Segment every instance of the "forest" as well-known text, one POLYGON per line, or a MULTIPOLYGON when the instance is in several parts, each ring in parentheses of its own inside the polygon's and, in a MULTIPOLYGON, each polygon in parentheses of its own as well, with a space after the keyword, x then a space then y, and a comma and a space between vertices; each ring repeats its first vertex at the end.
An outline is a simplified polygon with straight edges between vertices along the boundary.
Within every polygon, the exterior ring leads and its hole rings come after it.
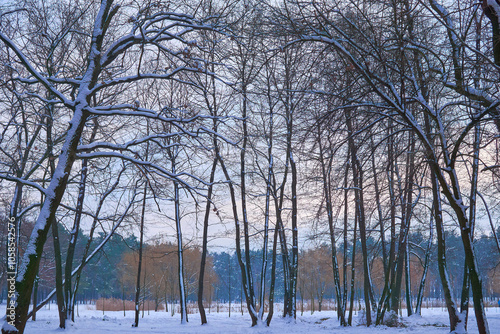
POLYGON ((364 326, 401 327, 401 309, 407 315, 420 314, 425 301, 438 300, 446 307, 450 332, 465 332, 472 312, 479 334, 491 333, 486 310, 499 295, 500 234, 500 3, 496 0, 312 0, 177 0, 11 0, 0 3, 0 275, 1 299, 7 301, 2 334, 24 333, 27 323, 43 306, 56 302, 60 329, 75 321, 79 303, 103 304, 112 297, 135 311, 134 327, 140 326, 140 312, 145 306, 172 312, 178 303, 182 325, 194 308, 205 325, 215 304, 238 302, 253 326, 272 326, 273 316, 295 320, 299 314, 331 305, 341 326, 353 326, 353 312, 362 310, 364 326))

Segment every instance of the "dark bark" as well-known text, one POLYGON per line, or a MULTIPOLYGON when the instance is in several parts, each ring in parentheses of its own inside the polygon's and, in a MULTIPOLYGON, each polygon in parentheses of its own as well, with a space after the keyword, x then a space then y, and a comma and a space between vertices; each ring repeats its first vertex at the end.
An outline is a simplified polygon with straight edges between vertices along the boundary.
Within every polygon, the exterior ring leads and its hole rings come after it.
MULTIPOLYGON (((480 125, 476 124, 474 133, 473 158, 471 176, 471 187, 469 205, 469 221, 471 240, 474 238, 474 233, 476 217, 477 189, 479 169, 480 129, 480 125)), ((461 296, 461 301, 460 310, 462 314, 465 314, 464 321, 465 330, 467 329, 469 310, 470 283, 469 272, 469 268, 466 261, 464 264, 464 272, 461 296)))
POLYGON ((421 310, 423 299, 425 285, 428 271, 430 262, 430 256, 432 251, 433 243, 433 229, 434 231, 433 222, 434 217, 431 209, 430 221, 429 228, 429 234, 430 232, 428 244, 425 254, 425 257, 423 267, 423 272, 420 283, 416 303, 415 312, 417 315, 421 315, 421 310))
POLYGON ((342 304, 345 316, 345 314, 347 307, 348 285, 347 281, 348 261, 348 252, 347 254, 348 246, 348 203, 348 175, 350 168, 350 152, 348 149, 346 161, 346 165, 344 177, 344 213, 343 244, 343 297, 342 304))
POLYGON ((33 291, 33 305, 32 320, 35 321, 36 321, 36 315, 38 299, 38 290, 39 280, 39 276, 38 273, 35 279, 33 291))
MULTIPOLYGON (((10 205, 8 227, 9 232, 5 236, 7 246, 5 256, 6 262, 5 264, 8 269, 7 276, 7 282, 16 279, 16 274, 19 267, 19 257, 20 225, 21 224, 18 213, 22 196, 23 185, 17 182, 13 199, 10 205), (9 254, 9 248, 15 248, 14 254, 9 254), (10 257, 12 259, 12 255, 14 255, 14 261, 8 261, 10 257), (12 237, 12 230, 14 234, 12 237), (8 239, 13 237, 13 239, 8 239)), ((7 295, 6 320, 11 324, 16 321, 15 317, 16 313, 12 314, 11 313, 15 307, 16 300, 14 295, 8 292, 7 295)), ((38 275, 38 266, 35 274, 38 275)), ((20 172, 18 172, 19 177, 20 172)), ((10 283, 8 283, 9 287, 10 283)))
POLYGON ((388 185, 390 204, 390 242, 388 258, 388 263, 386 269, 384 283, 384 288, 381 295, 379 304, 377 311, 376 325, 382 324, 386 310, 391 310, 391 297, 392 293, 391 288, 395 282, 396 270, 396 242, 397 238, 396 233, 396 200, 394 180, 395 176, 394 159, 395 156, 394 151, 394 142, 393 123, 392 119, 389 119, 387 129, 388 144, 387 147, 388 162, 386 171, 388 180, 388 185))
MULTIPOLYGON (((174 195, 175 217, 176 226, 177 244, 178 273, 179 295, 179 300, 181 311, 181 324, 188 322, 187 307, 187 302, 186 289, 185 285, 186 281, 184 277, 184 258, 183 254, 184 252, 182 235, 181 226, 181 219, 180 204, 179 183, 176 181, 174 181, 174 195)), ((175 158, 177 158, 173 155, 171 156, 172 166, 172 173, 175 174, 176 173, 175 158)))
POLYGON ((269 295, 269 309, 266 321, 267 326, 269 326, 271 322, 274 312, 274 295, 275 291, 276 273, 277 246, 278 238, 278 230, 275 226, 274 232, 273 245, 272 254, 271 275, 271 279, 269 295))
MULTIPOLYGON (((384 276, 387 272, 388 266, 388 257, 386 248, 385 233, 385 228, 384 219, 382 211, 382 206, 380 198, 380 191, 378 183, 378 179, 376 167, 375 162, 375 152, 373 152, 371 156, 372 156, 372 168, 374 181, 375 197, 376 206, 377 206, 378 221, 380 233, 380 240, 382 251, 382 257, 384 272, 384 276)), ((373 141, 373 137, 371 137, 371 145, 375 150, 375 146, 373 141)))
MULTIPOLYGON (((355 217, 354 228, 353 233, 353 237, 351 261, 351 271, 350 294, 350 303, 348 319, 348 325, 352 327, 353 310, 354 306, 355 292, 355 264, 357 236, 357 229, 358 215, 356 212, 355 217)), ((356 210, 358 209, 356 205, 356 210)))
POLYGON ((348 109, 346 112, 346 120, 349 136, 348 143, 349 141, 349 148, 351 152, 351 160, 355 193, 355 199, 357 211, 363 260, 364 282, 364 295, 366 319, 366 327, 370 326, 372 322, 371 317, 371 311, 372 305, 371 305, 373 298, 371 292, 372 289, 371 284, 369 262, 368 255, 366 229, 363 194, 363 173, 362 168, 357 156, 357 148, 354 142, 354 138, 352 137, 353 131, 351 113, 348 109))
MULTIPOLYGON (((110 188, 102 195, 100 199, 95 213, 95 217, 90 228, 88 239, 84 249, 81 262, 76 272, 72 272, 72 276, 76 276, 75 279, 73 289, 73 296, 76 296, 79 286, 81 275, 84 267, 96 253, 95 252, 91 253, 93 254, 89 259, 88 256, 93 239, 94 234, 96 229, 98 225, 98 218, 100 213, 103 207, 103 205, 106 199, 116 188, 119 185, 120 179, 126 168, 124 166, 120 171, 116 180, 110 188)), ((125 214, 123 214, 120 220, 124 220, 125 214)), ((114 230, 109 233, 113 234, 114 230)), ((133 200, 129 203, 132 204, 133 200)), ((125 213, 129 210, 127 209, 125 213)), ((73 314, 74 317, 74 311, 73 314)))
MULTIPOLYGON (((256 326, 258 320, 255 301, 253 278, 251 267, 250 250, 250 246, 249 223, 248 219, 246 195, 247 194, 246 187, 246 152, 248 139, 247 118, 247 106, 248 96, 246 82, 242 86, 243 103, 242 107, 243 129, 243 136, 242 147, 240 155, 240 189, 243 228, 245 268, 246 282, 246 286, 249 304, 251 308, 250 312, 255 314, 252 317, 252 326, 256 326)), ((246 67, 242 65, 242 77, 247 78, 245 73, 246 67)))
MULTIPOLYGON (((409 284, 408 279, 408 267, 409 263, 408 244, 408 236, 410 224, 411 208, 412 203, 410 203, 412 196, 412 191, 413 175, 410 175, 411 165, 410 154, 407 157, 407 164, 405 183, 404 189, 400 189, 403 195, 401 206, 402 217, 401 218, 401 225, 399 235, 396 269, 395 279, 393 282, 391 290, 391 309, 394 314, 397 314, 400 307, 400 302, 403 272, 406 272, 405 278, 407 281, 407 287, 409 284)), ((408 148, 412 147, 412 136, 410 132, 410 144, 408 148)), ((409 311, 411 308, 411 304, 410 302, 409 311)), ((398 178, 401 178, 398 172, 398 178)))
POLYGON ((52 229, 53 243, 55 258, 55 275, 56 295, 59 317, 59 328, 65 328, 66 316, 66 310, 64 300, 63 284, 62 273, 62 263, 60 247, 60 243, 58 233, 58 225, 55 219, 52 222, 52 229))
MULTIPOLYGON (((65 328, 66 318, 66 306, 64 301, 62 259, 61 251, 58 228, 58 224, 55 217, 51 220, 55 265, 55 276, 56 298, 58 307, 59 319, 59 328, 65 328)), ((47 138, 46 138, 49 156, 48 163, 49 161, 49 168, 52 179, 55 172, 55 157, 53 154, 52 129, 53 115, 53 106, 49 105, 47 109, 47 127, 46 132, 47 138)))
POLYGON ((492 28, 492 43, 493 47, 494 61, 497 66, 500 66, 500 24, 499 20, 500 16, 500 13, 495 11, 494 7, 488 5, 486 0, 482 0, 482 8, 486 16, 490 19, 492 28))
MULTIPOLYGON (((16 290, 18 294, 15 319, 13 323, 19 334, 23 334, 28 317, 28 313, 33 285, 43 249, 51 223, 55 220, 55 214, 66 188, 71 170, 76 157, 76 150, 88 116, 84 103, 74 105, 74 115, 71 121, 58 161, 58 166, 49 186, 50 192, 48 192, 30 238, 29 245, 30 252, 25 252, 22 261, 22 270, 18 272, 16 280, 16 290)), ((82 82, 78 96, 81 101, 87 100, 89 91, 94 85, 100 72, 99 60, 103 37, 106 32, 105 21, 112 19, 109 17, 112 1, 108 1, 101 4, 100 13, 100 21, 96 23, 98 35, 93 36, 92 50, 87 72, 90 81, 82 82)), ((2 329, 3 334, 16 333, 8 329, 2 329)))
MULTIPOLYGON (((343 306, 343 301, 340 283, 339 267, 337 257, 337 250, 335 236, 333 217, 333 210, 331 200, 331 193, 330 174, 332 159, 331 153, 328 167, 325 161, 325 154, 321 140, 321 132, 318 124, 318 136, 317 138, 320 151, 319 152, 319 157, 322 170, 323 188, 324 195, 328 219, 330 239, 332 267, 334 279, 334 285, 336 294, 337 306, 337 315, 342 326, 346 326, 345 314, 343 306)), ((320 304, 320 310, 321 308, 321 302, 320 304)))
MULTIPOLYGON (((241 272, 241 276, 242 292, 244 292, 248 310, 251 317, 252 322, 252 326, 256 326, 258 319, 257 315, 255 311, 255 306, 251 298, 248 290, 247 279, 247 275, 246 271, 248 270, 243 259, 241 252, 241 242, 240 238, 241 233, 240 228, 240 222, 238 217, 237 204, 236 196, 233 184, 231 178, 222 158, 219 152, 216 147, 216 154, 229 187, 233 217, 235 224, 235 231, 236 253, 237 258, 240 268, 241 272)), ((242 297, 240 301, 243 301, 242 297)), ((241 307, 242 312, 243 314, 243 310, 241 307)))
MULTIPOLYGON (((269 130, 268 135, 269 139, 267 143, 268 148, 267 155, 267 164, 268 164, 266 180, 266 186, 264 222, 263 256, 261 270, 260 294, 259 301, 260 305, 259 314, 259 319, 263 319, 265 300, 266 273, 268 261, 268 247, 269 233, 270 211, 270 205, 272 193, 271 194, 272 186, 272 179, 274 166, 273 165, 273 133, 274 127, 273 116, 273 110, 271 109, 269 120, 269 130)), ((266 321, 268 327, 272 318, 272 314, 266 321)), ((273 251, 275 251, 275 246, 273 243, 273 251)), ((274 298, 274 285, 273 288, 272 286, 274 298)), ((270 100, 269 94, 267 99, 270 100)))
MULTIPOLYGON (((439 187, 439 181, 435 173, 431 169, 431 179, 433 198, 433 213, 436 226, 436 230, 438 254, 438 268, 443 290, 443 293, 450 321, 450 331, 454 331, 457 327, 460 321, 459 313, 454 301, 450 284, 446 260, 446 253, 445 234, 442 215, 442 202, 439 187)), ((425 120, 425 131, 429 136, 431 132, 431 128, 429 116, 425 115, 424 122, 425 120)))
POLYGON ((72 291, 72 273, 74 256, 79 232, 84 200, 88 169, 87 168, 88 160, 83 158, 82 164, 81 177, 75 216, 73 227, 70 234, 70 239, 67 252, 65 268, 65 274, 64 293, 66 309, 67 314, 66 318, 74 321, 74 303, 72 291))
MULTIPOLYGON (((388 145, 388 170, 390 199, 390 212, 391 226, 390 233, 391 237, 390 241, 389 260, 389 266, 390 274, 387 278, 389 284, 388 288, 392 286, 395 282, 396 270, 396 243, 397 239, 396 230, 396 198, 394 181, 395 177, 394 159, 395 159, 394 143, 394 139, 392 131, 393 129, 393 123, 391 118, 388 123, 389 142, 388 145)), ((390 298, 386 309, 390 309, 392 307, 390 298)), ((390 292, 389 296, 393 295, 390 292)))
MULTIPOLYGON (((208 188, 207 195, 207 200, 204 219, 203 226, 202 252, 201 257, 200 270, 198 284, 198 308, 200 313, 201 323, 202 325, 207 323, 205 308, 204 309, 203 302, 204 279, 206 260, 207 255, 208 235, 208 229, 210 213, 212 204, 211 199, 212 199, 213 185, 217 163, 216 157, 213 162, 211 171, 210 176, 210 184, 208 188)), ((215 206, 213 210, 217 210, 215 206)))
POLYGON ((407 155, 407 164, 405 192, 403 208, 406 212, 405 217, 406 221, 405 252, 405 290, 407 309, 407 315, 410 316, 413 314, 411 291, 410 253, 408 236, 411 223, 411 219, 413 212, 413 188, 414 180, 415 158, 415 137, 413 131, 410 131, 409 136, 409 151, 407 155))
MULTIPOLYGON (((120 225, 127 215, 128 212, 131 208, 135 201, 134 199, 136 195, 134 192, 133 197, 125 211, 121 216, 109 234, 105 238, 103 242, 89 255, 87 256, 88 252, 92 239, 93 229, 95 229, 96 223, 96 219, 94 222, 86 249, 85 249, 81 264, 73 271, 72 276, 76 276, 74 289, 73 290, 73 295, 75 295, 78 290, 79 281, 80 275, 85 265, 89 263, 95 255, 99 254, 99 252, 120 225)), ((47 304, 52 298, 55 295, 56 291, 55 289, 49 293, 45 297, 32 311, 28 313, 27 318, 32 317, 33 313, 39 310, 47 304)), ((96 216, 97 218, 100 208, 98 208, 96 216)), ((111 193, 113 190, 108 190, 107 194, 111 193)), ((117 185, 118 181, 114 184, 117 185)))
POLYGON ((453 332, 457 327, 460 322, 459 313, 454 301, 448 275, 446 260, 446 254, 445 235, 443 223, 441 204, 441 200, 439 192, 439 185, 436 177, 432 175, 433 202, 435 222, 436 222, 437 241, 438 251, 438 267, 442 285, 446 306, 447 307, 450 321, 450 331, 453 332))
POLYGON ((143 191, 142 208, 141 215, 139 236, 138 263, 137 276, 136 280, 135 299, 135 316, 134 320, 133 327, 138 327, 139 323, 140 303, 141 281, 142 262, 143 248, 144 230, 145 212, 147 193, 147 182, 146 180, 143 191))
POLYGON ((293 155, 291 144, 291 136, 293 125, 292 121, 290 119, 288 128, 290 133, 289 146, 289 156, 292 180, 291 184, 292 206, 292 256, 290 268, 290 297, 289 301, 290 305, 289 316, 295 319, 296 317, 296 298, 297 288, 298 266, 298 220, 297 213, 298 209, 297 198, 297 170, 295 161, 293 155))

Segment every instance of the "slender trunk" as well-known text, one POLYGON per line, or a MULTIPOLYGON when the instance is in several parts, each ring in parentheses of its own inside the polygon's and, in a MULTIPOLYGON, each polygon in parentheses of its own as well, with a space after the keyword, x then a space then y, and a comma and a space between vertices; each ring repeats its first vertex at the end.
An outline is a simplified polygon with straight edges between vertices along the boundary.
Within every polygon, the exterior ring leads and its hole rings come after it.
POLYGON ((350 167, 350 153, 349 149, 347 153, 348 155, 346 161, 346 165, 344 177, 344 218, 343 241, 344 246, 343 253, 343 296, 342 305, 344 312, 344 317, 347 305, 348 287, 347 281, 348 261, 347 245, 348 247, 348 175, 350 167))
POLYGON ((278 233, 280 244, 282 258, 283 272, 284 300, 283 317, 285 317, 289 314, 290 306, 290 270, 290 263, 288 250, 284 228, 282 220, 282 202, 283 197, 278 198, 274 197, 276 216, 276 226, 278 233))
MULTIPOLYGON (((53 243, 55 262, 55 278, 56 298, 58 307, 59 319, 59 328, 65 328, 66 318, 66 308, 64 295, 62 261, 61 249, 60 244, 58 226, 55 216, 51 219, 53 243)), ((49 169, 52 178, 55 172, 55 157, 53 154, 52 129, 52 110, 49 106, 49 115, 47 118, 47 129, 46 133, 47 137, 47 144, 49 155, 49 169)))
MULTIPOLYGON (((143 282, 142 293, 143 297, 142 298, 142 314, 141 318, 144 318, 144 313, 146 301, 146 282, 147 272, 147 268, 145 265, 144 270, 143 282)), ((148 306, 148 312, 149 310, 149 304, 148 306)))
MULTIPOLYGON (((473 156, 472 171, 471 187, 469 205, 469 221, 471 240, 474 238, 474 234, 476 215, 477 190, 478 176, 480 140, 480 125, 476 123, 474 134, 473 156)), ((464 323, 465 329, 467 329, 469 310, 470 283, 469 272, 469 267, 465 261, 461 298, 461 302, 460 309, 463 316, 464 314, 464 323)))
MULTIPOLYGON (((355 292, 355 260, 356 252, 357 234, 357 230, 358 214, 356 213, 355 215, 353 235, 353 240, 351 260, 351 271, 350 294, 350 304, 348 320, 348 325, 352 327, 352 321, 354 304, 355 292)), ((358 209, 356 205, 356 210, 358 209)))
POLYGON ((275 208, 276 220, 276 226, 278 233, 282 258, 284 290, 283 317, 286 317, 289 313, 291 309, 290 303, 291 299, 290 293, 291 289, 290 285, 291 269, 291 262, 289 258, 289 255, 282 215, 284 199, 285 185, 287 181, 288 173, 288 166, 289 160, 288 158, 285 167, 282 182, 279 187, 279 196, 276 195, 278 191, 276 186, 277 184, 274 172, 273 175, 273 196, 275 208))
POLYGON ((386 172, 388 179, 388 185, 390 201, 390 241, 389 252, 387 261, 387 265, 384 266, 385 269, 384 274, 384 287, 380 299, 377 311, 376 325, 382 324, 384 317, 386 311, 390 309, 391 305, 391 290, 392 282, 394 282, 395 270, 395 264, 394 260, 395 256, 395 246, 396 242, 395 223, 396 218, 394 186, 394 140, 392 132, 392 120, 389 119, 387 130, 388 142, 387 149, 388 163, 386 172))
POLYGON ((342 326, 346 326, 345 313, 342 304, 342 296, 340 282, 339 268, 337 258, 337 253, 333 217, 333 211, 331 202, 330 191, 331 187, 330 182, 330 174, 332 158, 331 156, 328 171, 324 158, 325 154, 321 140, 321 133, 318 125, 318 142, 320 151, 319 156, 322 170, 323 186, 323 190, 325 198, 328 220, 330 236, 332 268, 333 272, 337 304, 337 315, 342 326))
POLYGON ((445 231, 444 230, 441 205, 441 199, 439 191, 439 185, 436 177, 432 174, 432 180, 434 216, 436 224, 438 255, 438 265, 446 306, 447 307, 450 321, 450 331, 453 332, 458 327, 461 320, 457 306, 455 304, 447 268, 446 259, 445 231))
MULTIPOLYGON (((392 119, 390 119, 388 123, 389 142, 388 145, 388 161, 389 159, 388 169, 390 200, 391 204, 390 208, 391 230, 391 238, 389 256, 389 264, 390 274, 387 278, 388 282, 388 289, 393 285, 395 281, 396 269, 396 243, 397 239, 396 232, 396 198, 394 181, 395 177, 395 165, 394 142, 394 134, 392 133, 393 125, 392 119)), ((388 299, 387 308, 388 310, 392 307, 391 303, 392 295, 393 291, 389 290, 390 292, 389 295, 391 298, 388 299)))
MULTIPOLYGON (((243 136, 242 147, 240 155, 240 184, 241 190, 240 190, 242 214, 245 260, 246 290, 247 299, 252 308, 251 314, 255 314, 252 317, 252 326, 257 325, 258 314, 256 310, 254 291, 253 277, 251 268, 250 249, 250 237, 248 215, 247 211, 246 190, 246 154, 248 138, 247 117, 247 109, 248 93, 246 84, 243 84, 242 90, 243 98, 242 112, 243 124, 243 136)), ((243 65, 243 72, 242 77, 246 79, 245 68, 243 65)))
MULTIPOLYGON (((406 256, 407 235, 408 227, 407 225, 408 221, 406 218, 406 207, 404 204, 406 200, 406 192, 403 192, 403 196, 401 208, 402 208, 401 223, 400 227, 398 245, 398 249, 396 258, 395 263, 395 276, 392 282, 391 291, 391 310, 393 314, 397 314, 399 309, 401 305, 401 288, 405 262, 406 256)), ((398 178, 400 181, 401 176, 398 170, 397 162, 395 160, 395 167, 398 178)), ((401 186, 399 186, 400 194, 402 191, 401 186)))
MULTIPOLYGON (((119 185, 120 179, 125 170, 123 167, 120 171, 116 180, 110 188, 102 195, 100 199, 95 213, 95 217, 90 228, 88 239, 85 247, 80 265, 72 275, 76 275, 74 283, 73 292, 73 296, 76 296, 79 286, 82 271, 85 266, 96 253, 95 249, 88 258, 88 253, 89 253, 95 231, 98 225, 98 218, 100 213, 103 207, 103 205, 106 199, 116 188, 119 185)), ((131 206, 134 200, 131 200, 127 209, 124 213, 119 220, 119 222, 125 218, 126 214, 131 206)), ((120 223, 114 225, 114 227, 108 238, 113 234, 116 229, 120 224, 120 223)), ((101 247, 105 245, 102 242, 100 246, 101 247)), ((134 199, 136 195, 134 191, 134 199)), ((74 311, 73 314, 74 317, 74 311)))
MULTIPOLYGON (((263 257, 261 269, 260 295, 259 302, 260 306, 259 315, 259 319, 263 320, 264 308, 265 300, 266 272, 268 261, 268 251, 269 229, 270 210, 271 192, 271 186, 273 170, 273 158, 272 154, 273 144, 273 114, 271 111, 270 118, 269 130, 268 153, 268 168, 266 184, 265 211, 263 250, 263 257)), ((272 314, 270 319, 268 316, 268 322, 266 321, 268 327, 272 317, 272 314)), ((275 250, 275 246, 273 243, 273 251, 275 250)), ((273 253, 273 258, 275 255, 273 253)))
MULTIPOLYGON (((445 302, 448 312, 450 323, 450 331, 453 332, 458 327, 461 320, 458 309, 454 301, 447 268, 446 257, 446 253, 445 234, 442 213, 441 199, 438 176, 431 169, 431 178, 433 198, 433 212, 436 229, 438 256, 438 268, 442 286, 445 302)), ((431 134, 431 128, 429 116, 425 115, 425 130, 427 134, 431 134)))
MULTIPOLYGON (((216 153, 220 164, 226 179, 228 182, 228 186, 230 191, 230 195, 232 207, 233 217, 235 224, 235 231, 236 253, 238 263, 240 267, 241 273, 241 285, 242 293, 244 293, 249 313, 251 317, 252 321, 252 326, 255 326, 257 323, 258 317, 253 300, 250 299, 250 295, 248 289, 247 280, 247 276, 246 272, 248 269, 243 261, 242 254, 241 254, 240 225, 237 208, 237 201, 235 192, 233 184, 231 178, 223 160, 216 147, 216 153)), ((241 307, 242 315, 243 313, 243 308, 241 307)), ((241 298, 241 302, 243 302, 243 298, 241 298)))
POLYGON ((415 156, 415 137, 413 131, 410 131, 409 135, 410 137, 409 142, 409 151, 407 157, 407 165, 405 193, 406 193, 405 198, 404 209, 407 211, 405 216, 406 220, 405 253, 405 288, 407 311, 408 316, 411 316, 413 313, 411 291, 411 277, 410 266, 411 264, 410 259, 409 242, 408 237, 411 221, 411 217, 413 213, 413 188, 414 178, 415 156))
POLYGON ((123 282, 122 283, 122 304, 124 317, 126 316, 126 312, 125 295, 125 290, 123 282))
POLYGON ((361 244, 362 248, 364 277, 364 295, 366 319, 366 325, 368 328, 371 324, 371 310, 372 306, 371 303, 373 299, 371 292, 372 289, 371 284, 367 245, 366 226, 364 209, 363 190, 363 172, 357 156, 357 149, 354 142, 354 138, 352 137, 353 129, 350 110, 346 110, 346 122, 349 134, 349 148, 351 152, 351 162, 352 166, 355 192, 355 199, 357 210, 361 244))
MULTIPOLYGON (((293 154, 290 147, 290 154, 289 152, 291 170, 292 180, 291 186, 292 196, 292 257, 290 275, 290 304, 291 308, 289 312, 289 316, 295 319, 296 317, 296 297, 297 287, 298 265, 298 220, 297 214, 298 210, 297 199, 297 173, 296 164, 293 157, 293 154)), ((292 126, 290 123, 290 128, 292 126)))
POLYGON ((272 254, 271 277, 270 289, 269 294, 269 311, 267 316, 266 321, 267 326, 269 326, 271 322, 273 316, 274 310, 274 295, 275 291, 276 273, 277 248, 278 236, 278 230, 275 226, 274 233, 273 245, 272 254))
POLYGON ((147 179, 145 182, 143 192, 142 206, 140 226, 140 233, 138 261, 138 268, 136 281, 135 298, 135 318, 134 322, 133 327, 138 327, 139 322, 140 304, 140 300, 141 282, 140 280, 142 268, 143 242, 144 234, 145 209, 146 205, 147 191, 147 179))
MULTIPOLYGON (((174 185, 174 196, 176 229, 178 249, 178 269, 179 289, 179 293, 181 313, 181 324, 184 324, 188 322, 187 309, 187 300, 184 273, 184 265, 182 236, 181 225, 180 201, 179 192, 179 184, 175 180, 174 185)), ((171 164, 173 165, 172 171, 175 175, 175 161, 171 164)))
POLYGON ((85 191, 87 175, 87 159, 83 159, 82 164, 81 177, 75 216, 73 227, 70 234, 70 239, 67 252, 65 268, 65 275, 64 292, 67 316, 66 318, 74 321, 74 296, 72 293, 72 278, 73 262, 76 245, 80 228, 80 223, 82 214, 84 198, 85 198, 85 191))
MULTIPOLYGON (((113 227, 109 234, 105 236, 104 240, 93 250, 91 254, 87 256, 88 249, 86 249, 81 264, 73 271, 72 275, 75 276, 76 274, 75 285, 73 290, 73 294, 75 297, 78 286, 79 280, 79 276, 83 268, 87 264, 92 260, 95 255, 99 254, 99 252, 110 239, 114 234, 116 230, 120 227, 121 223, 127 216, 128 212, 131 208, 135 201, 136 192, 134 192, 132 199, 127 207, 113 227)), ((56 291, 54 288, 33 310, 26 315, 28 320, 32 315, 34 310, 38 311, 48 303, 50 309, 50 302, 56 291)), ((89 237, 89 244, 92 239, 93 238, 89 237)))
MULTIPOLYGON (((397 314, 400 307, 401 290, 402 280, 406 255, 407 233, 408 228, 407 224, 405 199, 406 201, 407 191, 402 192, 401 185, 401 176, 398 170, 398 162, 396 157, 393 162, 398 180, 400 194, 403 198, 401 202, 401 223, 395 268, 395 276, 391 283, 391 310, 393 314, 397 314)), ((407 32, 411 22, 407 22, 404 14, 403 1, 392 0, 391 4, 393 12, 393 17, 394 37, 397 41, 399 51, 397 53, 397 65, 399 73, 399 83, 398 88, 401 99, 402 109, 405 109, 405 97, 406 91, 404 78, 407 66, 405 60, 403 38, 407 32)))
POLYGON ((55 274, 56 296, 58 308, 59 318, 59 328, 65 328, 66 316, 66 310, 64 300, 63 284, 62 273, 62 263, 59 237, 57 220, 56 222, 55 218, 52 222, 52 231, 54 251, 55 261, 55 274))
MULTIPOLYGON (((201 257, 200 270, 198 284, 198 308, 200 313, 201 323, 202 325, 207 323, 205 308, 204 309, 203 302, 204 278, 207 252, 208 238, 208 230, 209 220, 211 208, 211 203, 213 188, 213 184, 215 177, 215 173, 217 165, 217 158, 215 158, 213 162, 211 171, 210 176, 210 184, 208 188, 207 196, 207 200, 204 219, 203 226, 202 252, 201 257)), ((217 210, 215 206, 213 210, 217 210)))
POLYGON ((232 271, 231 262, 231 255, 228 253, 228 292, 229 308, 229 312, 228 317, 232 316, 231 315, 231 305, 232 301, 231 290, 232 285, 231 284, 231 275, 232 271))
POLYGON ((421 315, 421 310, 423 299, 425 285, 428 271, 430 262, 430 256, 432 252, 433 242, 433 229, 434 231, 433 222, 434 217, 431 211, 429 229, 430 236, 429 234, 429 239, 425 255, 424 265, 423 272, 420 283, 419 288, 416 304, 415 312, 417 315, 421 315))
POLYGON ((294 100, 292 80, 295 79, 291 71, 291 67, 289 63, 290 52, 285 51, 284 61, 285 79, 284 84, 286 88, 284 101, 286 125, 287 129, 287 160, 289 164, 291 173, 291 212, 292 246, 292 252, 289 264, 289 282, 287 302, 288 314, 289 317, 296 318, 296 299, 297 285, 298 263, 298 218, 297 213, 298 209, 297 198, 297 169, 293 151, 292 139, 294 132, 294 125, 293 120, 296 104, 294 100))
MULTIPOLYGON (((378 182, 377 172, 375 164, 375 151, 372 155, 372 168, 374 180, 375 198, 376 202, 380 234, 380 240, 382 252, 382 258, 383 262, 384 274, 385 276, 387 274, 388 264, 388 257, 386 248, 384 219, 382 211, 382 207, 380 197, 380 192, 378 182)), ((371 147, 375 148, 373 141, 373 137, 371 137, 371 147)))

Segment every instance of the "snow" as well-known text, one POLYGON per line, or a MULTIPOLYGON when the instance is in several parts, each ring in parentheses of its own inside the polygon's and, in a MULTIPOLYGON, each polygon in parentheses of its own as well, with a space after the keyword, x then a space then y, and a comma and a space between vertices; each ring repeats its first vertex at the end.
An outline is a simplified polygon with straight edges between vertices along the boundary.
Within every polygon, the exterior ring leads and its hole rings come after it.
MULTIPOLYGON (((487 6, 491 6, 493 10, 497 17, 500 17, 500 3, 496 0, 487 0, 486 3, 487 6)), ((499 24, 500 26, 500 23, 499 24)))
POLYGON ((2 326, 2 331, 12 331, 14 332, 18 330, 13 326, 7 322, 4 322, 2 326))
MULTIPOLYGON (((312 333, 362 334, 377 333, 407 333, 418 334, 449 333, 448 313, 442 308, 422 309, 422 316, 413 315, 403 318, 403 327, 395 328, 380 326, 367 328, 363 325, 358 313, 354 318, 355 326, 351 327, 341 327, 334 311, 315 312, 312 316, 309 311, 301 315, 298 309, 297 322, 275 316, 268 328, 262 323, 252 328, 250 316, 246 313, 242 315, 233 309, 229 318, 227 312, 216 313, 214 306, 211 313, 207 313, 208 324, 201 326, 200 318, 198 313, 190 314, 189 323, 181 324, 179 312, 172 317, 169 312, 162 311, 158 312, 150 311, 150 315, 147 311, 136 329, 131 326, 134 321, 134 311, 126 311, 126 317, 123 316, 123 311, 96 311, 94 305, 78 305, 79 315, 75 317, 75 322, 69 322, 66 331, 58 330, 58 318, 56 305, 52 304, 50 310, 46 307, 37 312, 37 321, 28 321, 26 328, 26 333, 48 334, 65 332, 75 334, 93 333, 97 334, 118 332, 122 334, 135 333, 194 333, 214 334, 219 333, 247 333, 251 334, 312 333)), ((487 308, 486 313, 488 317, 491 333, 500 333, 500 308, 487 308)), ((471 310, 469 318, 469 334, 478 333, 473 310, 471 310)), ((4 313, 5 304, 1 304, 0 312, 4 313)), ((281 313, 276 310, 275 315, 281 313)))

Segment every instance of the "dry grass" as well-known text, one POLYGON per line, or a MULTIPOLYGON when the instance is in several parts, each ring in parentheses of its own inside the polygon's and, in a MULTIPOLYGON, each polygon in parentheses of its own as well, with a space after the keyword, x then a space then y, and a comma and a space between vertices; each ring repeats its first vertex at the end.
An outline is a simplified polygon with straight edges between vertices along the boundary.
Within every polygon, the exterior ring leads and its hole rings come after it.
MULTIPOLYGON (((134 301, 118 299, 114 298, 99 298, 95 303, 96 310, 113 311, 134 310, 135 308, 135 303, 134 301)), ((146 310, 155 311, 155 305, 154 301, 150 301, 146 300, 144 305, 144 309, 146 310)), ((158 307, 158 310, 164 310, 164 304, 160 304, 158 307)), ((140 309, 142 310, 143 306, 141 303, 140 309)))

